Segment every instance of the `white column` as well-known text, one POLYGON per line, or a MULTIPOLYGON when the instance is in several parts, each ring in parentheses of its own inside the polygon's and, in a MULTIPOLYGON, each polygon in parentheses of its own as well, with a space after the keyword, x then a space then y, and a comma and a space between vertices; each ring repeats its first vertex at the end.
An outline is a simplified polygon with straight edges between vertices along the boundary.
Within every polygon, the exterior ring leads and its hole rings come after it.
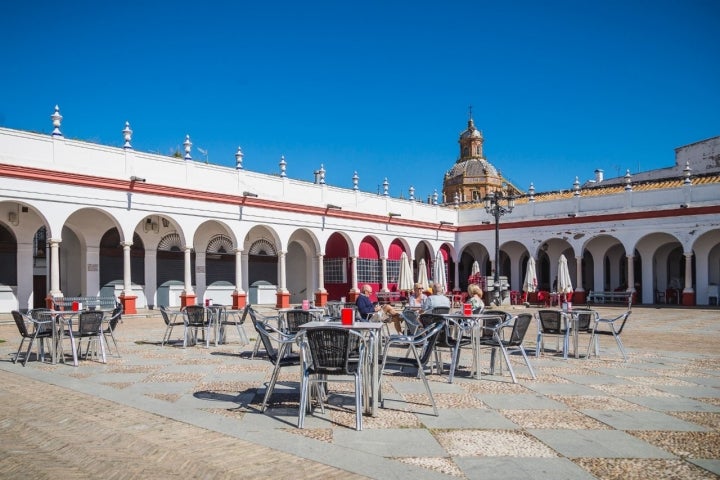
POLYGON ((460 264, 459 260, 454 262, 454 286, 453 291, 459 292, 460 290, 459 283, 460 285, 459 278, 459 268, 460 264))
POLYGON ((33 281, 33 270, 27 266, 33 266, 33 243, 17 243, 17 260, 16 264, 17 278, 17 287, 18 309, 32 309, 34 300, 33 281))
POLYGON ((123 296, 132 296, 131 271, 131 250, 132 242, 122 242, 121 245, 123 249, 123 296))
POLYGON ((145 249, 144 257, 145 287, 145 296, 148 304, 150 305, 157 306, 157 250, 153 249, 145 249))
POLYGON ((278 288, 278 292, 283 293, 288 293, 286 286, 286 252, 278 252, 278 280, 279 284, 278 288))
POLYGON ((202 251, 198 251, 195 255, 195 292, 199 299, 203 299, 207 298, 206 263, 206 252, 202 251))
POLYGON ((249 289, 250 285, 248 284, 249 280, 249 255, 243 251, 242 255, 242 279, 241 286, 243 283, 247 284, 247 287, 242 287, 249 289))
POLYGON ((580 292, 584 292, 583 286, 583 279, 582 260, 582 256, 576 256, 576 286, 575 291, 580 292))
POLYGON ((352 263, 351 274, 351 292, 359 292, 358 284, 357 263, 357 257, 355 256, 350 257, 352 263))
POLYGON ((628 254, 627 259, 627 275, 628 281, 627 292, 635 292, 634 267, 634 260, 633 262, 634 257, 628 254))
POLYGON ((318 275, 318 293, 325 293, 324 282, 324 255, 318 254, 317 258, 317 262, 318 268, 317 267, 318 275))
POLYGON ((694 289, 692 287, 692 252, 685 254, 685 284, 684 288, 683 293, 694 293, 694 289))
POLYGON ((49 239, 50 249, 50 289, 49 294, 53 297, 59 297, 63 295, 60 289, 59 254, 59 245, 61 241, 56 239, 49 239))
POLYGON ((387 281, 387 258, 385 257, 381 257, 381 289, 379 289, 383 292, 387 292, 389 291, 387 281))
POLYGON ((191 268, 191 258, 192 246, 184 246, 184 294, 187 295, 194 294, 192 283, 191 268))
POLYGON ((242 277, 243 279, 242 270, 242 249, 236 249, 235 252, 235 293, 240 294, 245 293, 242 286, 242 277))

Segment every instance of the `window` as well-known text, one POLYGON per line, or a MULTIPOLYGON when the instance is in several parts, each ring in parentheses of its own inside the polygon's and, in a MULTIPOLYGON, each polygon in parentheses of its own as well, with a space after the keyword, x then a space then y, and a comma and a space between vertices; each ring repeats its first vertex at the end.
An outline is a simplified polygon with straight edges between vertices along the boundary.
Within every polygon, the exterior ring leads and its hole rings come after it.
POLYGON ((347 284, 347 258, 324 258, 323 264, 324 278, 324 284, 347 284))
POLYGON ((358 283, 370 283, 377 284, 381 283, 381 264, 379 259, 375 259, 357 258, 357 267, 358 283))

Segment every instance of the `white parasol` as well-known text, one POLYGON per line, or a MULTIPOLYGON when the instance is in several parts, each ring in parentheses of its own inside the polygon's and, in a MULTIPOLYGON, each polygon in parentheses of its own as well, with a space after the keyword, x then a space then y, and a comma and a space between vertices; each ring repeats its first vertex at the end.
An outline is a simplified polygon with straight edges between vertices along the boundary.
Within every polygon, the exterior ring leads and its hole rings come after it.
POLYGON ((424 258, 421 258, 418 264, 418 276, 417 281, 422 287, 424 291, 429 289, 429 283, 426 264, 424 258))
POLYGON ((437 254, 436 259, 434 265, 434 272, 433 278, 435 286, 432 293, 439 294, 444 294, 447 290, 447 282, 445 268, 445 263, 444 258, 440 250, 437 254))
POLYGON ((472 265, 471 270, 471 275, 476 275, 480 273, 480 268, 479 264, 477 260, 475 260, 472 265))
POLYGON ((412 270, 410 266, 409 260, 406 253, 402 252, 400 260, 400 267, 398 281, 398 287, 397 287, 399 291, 412 291, 414 284, 413 279, 412 270))
POLYGON ((557 293, 562 294, 565 300, 567 299, 567 295, 573 292, 572 282, 570 276, 569 270, 566 257, 561 254, 559 258, 558 268, 557 293))
POLYGON ((527 262, 527 265, 525 279, 522 288, 523 291, 527 293, 535 292, 537 288, 537 279, 535 261, 533 257, 530 257, 527 262))

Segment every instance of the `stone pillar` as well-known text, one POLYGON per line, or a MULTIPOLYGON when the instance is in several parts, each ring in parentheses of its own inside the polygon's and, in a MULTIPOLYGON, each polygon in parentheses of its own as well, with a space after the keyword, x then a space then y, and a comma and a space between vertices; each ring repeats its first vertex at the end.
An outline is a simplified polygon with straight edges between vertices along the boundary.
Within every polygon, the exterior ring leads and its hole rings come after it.
POLYGON ((120 244, 123 248, 123 290, 119 298, 120 301, 123 306, 123 312, 126 314, 137 314, 136 303, 137 296, 133 295, 131 277, 131 250, 132 242, 124 242, 120 244))
POLYGON ((684 288, 682 294, 682 306, 695 306, 695 293, 692 287, 692 252, 688 253, 685 253, 685 283, 684 288))
POLYGON ((288 308, 290 304, 289 302, 290 294, 286 287, 286 252, 278 252, 278 276, 279 284, 276 296, 277 296, 276 308, 288 308))
POLYGON ((188 305, 196 305, 196 296, 192 286, 192 282, 191 269, 192 265, 191 258, 192 246, 184 246, 184 292, 180 295, 181 299, 181 306, 184 307, 188 305))
POLYGON ((355 256, 350 257, 351 264, 351 288, 347 296, 347 302, 355 302, 359 296, 358 280, 357 269, 357 257, 355 256))
POLYGON ((233 309, 240 309, 245 307, 247 301, 246 294, 242 287, 243 270, 242 269, 242 249, 235 249, 235 289, 232 295, 233 301, 233 309))
POLYGON ((583 281, 582 256, 576 256, 576 287, 573 296, 573 303, 577 304, 581 304, 586 303, 586 295, 583 286, 583 281))
POLYGON ((460 286, 459 288, 460 283, 459 279, 460 261, 458 260, 454 262, 454 278, 453 282, 454 286, 453 291, 456 292, 460 292, 460 286))
POLYGON ((318 289, 315 293, 315 304, 317 307, 321 307, 325 305, 327 301, 328 294, 324 287, 324 255, 318 254, 317 258, 318 284, 318 289))
POLYGON ((634 263, 633 261, 634 257, 628 254, 627 259, 627 274, 628 282, 627 291, 631 293, 632 302, 634 305, 637 301, 637 293, 635 289, 634 270, 634 263))
POLYGON ((388 287, 387 276, 387 258, 385 257, 381 257, 381 282, 380 291, 384 292, 388 292, 389 291, 388 287))
POLYGON ((59 245, 62 240, 54 239, 48 239, 50 246, 49 252, 50 256, 50 290, 46 299, 46 304, 48 308, 53 308, 53 298, 59 297, 63 297, 63 293, 60 289, 59 260, 59 245))

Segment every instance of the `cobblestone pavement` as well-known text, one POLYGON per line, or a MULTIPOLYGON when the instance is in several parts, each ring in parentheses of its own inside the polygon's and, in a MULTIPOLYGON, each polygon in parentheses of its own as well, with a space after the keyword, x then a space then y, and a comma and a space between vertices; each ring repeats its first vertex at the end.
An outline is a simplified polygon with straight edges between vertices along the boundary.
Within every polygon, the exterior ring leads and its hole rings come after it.
MULTIPOLYGON (((110 356, 106 364, 84 358, 79 365, 38 362, 33 354, 26 367, 11 362, 21 339, 9 316, 0 316, 0 398, 0 478, 8 478, 285 478, 535 478, 570 479, 719 478, 720 462, 720 310, 672 308, 635 307, 622 337, 631 358, 624 363, 612 338, 602 337, 600 358, 565 360, 553 350, 554 338, 545 343, 552 349, 539 358, 529 357, 538 377, 533 381, 520 356, 512 356, 519 384, 513 384, 508 374, 488 375, 488 354, 482 354, 483 377, 479 380, 469 377, 470 354, 464 352, 454 384, 447 383, 447 372, 428 375, 440 415, 435 418, 421 383, 413 374, 388 375, 382 379, 386 402, 376 417, 365 416, 363 432, 354 431, 354 402, 344 389, 330 396, 325 415, 316 410, 306 418, 306 429, 297 430, 298 370, 283 372, 267 413, 258 412, 271 367, 264 357, 249 359, 254 341, 244 347, 234 334, 226 346, 159 346, 166 325, 155 311, 125 317, 117 332, 122 357, 110 356)), ((526 336, 526 349, 534 353, 535 326, 526 336)), ((622 312, 616 307, 598 307, 605 318, 622 312)), ((588 335, 580 335, 581 353, 587 349, 588 335)), ((513 314, 536 310, 511 306, 513 314)), ((252 341, 256 334, 246 327, 252 341)))

